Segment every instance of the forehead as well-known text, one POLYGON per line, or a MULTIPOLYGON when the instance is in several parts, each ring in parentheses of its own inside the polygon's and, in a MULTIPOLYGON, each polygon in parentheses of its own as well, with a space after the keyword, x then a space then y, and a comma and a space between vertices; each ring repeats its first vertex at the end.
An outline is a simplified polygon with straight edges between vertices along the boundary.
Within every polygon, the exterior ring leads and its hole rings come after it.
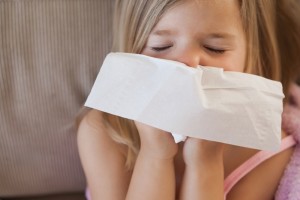
POLYGON ((217 32, 226 30, 227 31, 235 33, 239 33, 242 29, 242 25, 239 6, 237 0, 182 0, 175 4, 164 13, 154 29, 177 28, 189 28, 191 32, 191 30, 195 29, 195 31, 212 31, 217 32))

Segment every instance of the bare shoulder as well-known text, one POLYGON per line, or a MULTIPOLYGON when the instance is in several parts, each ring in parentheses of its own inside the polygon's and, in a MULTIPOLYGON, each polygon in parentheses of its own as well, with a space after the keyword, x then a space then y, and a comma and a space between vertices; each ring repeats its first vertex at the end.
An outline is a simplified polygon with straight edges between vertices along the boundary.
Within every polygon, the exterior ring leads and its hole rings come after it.
POLYGON ((293 152, 294 148, 290 148, 270 158, 259 165, 237 183, 230 192, 226 198, 230 200, 241 199, 247 200, 266 199, 273 199, 282 176, 287 165, 293 152))
POLYGON ((99 130, 105 130, 105 125, 104 121, 103 114, 102 112, 94 109, 92 109, 88 111, 82 119, 79 125, 79 130, 77 131, 82 131, 82 129, 99 130))
POLYGON ((116 148, 120 150, 124 148, 119 144, 114 141, 110 136, 110 132, 113 131, 110 127, 105 121, 103 116, 103 112, 96 110, 93 109, 86 113, 86 114, 81 121, 79 125, 78 132, 78 139, 79 147, 81 143, 82 144, 88 143, 87 146, 94 145, 98 150, 102 149, 101 153, 104 151, 111 150, 114 148, 116 148))
POLYGON ((80 158, 86 177, 92 199, 124 199, 124 196, 127 189, 130 178, 130 173, 125 170, 125 152, 126 148, 112 139, 108 132, 113 130, 105 123, 102 112, 95 110, 90 110, 83 118, 79 126, 77 139, 80 158), (115 190, 107 189, 113 186, 115 190))

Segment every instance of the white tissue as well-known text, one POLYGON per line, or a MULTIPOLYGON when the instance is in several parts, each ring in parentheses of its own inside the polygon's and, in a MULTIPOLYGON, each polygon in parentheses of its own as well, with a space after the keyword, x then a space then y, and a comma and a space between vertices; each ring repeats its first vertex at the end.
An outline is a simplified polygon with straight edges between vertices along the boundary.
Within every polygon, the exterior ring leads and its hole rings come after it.
POLYGON ((85 106, 144 123, 171 133, 175 133, 183 137, 175 139, 181 141, 187 136, 263 150, 276 150, 280 147, 281 135, 281 115, 283 107, 282 102, 283 96, 281 83, 258 76, 244 73, 224 71, 220 68, 212 67, 202 67, 192 68, 178 62, 150 57, 136 54, 118 53, 109 53, 105 59, 85 106))
POLYGON ((174 139, 175 143, 180 143, 178 142, 185 141, 187 137, 187 136, 182 135, 173 133, 171 133, 174 139))

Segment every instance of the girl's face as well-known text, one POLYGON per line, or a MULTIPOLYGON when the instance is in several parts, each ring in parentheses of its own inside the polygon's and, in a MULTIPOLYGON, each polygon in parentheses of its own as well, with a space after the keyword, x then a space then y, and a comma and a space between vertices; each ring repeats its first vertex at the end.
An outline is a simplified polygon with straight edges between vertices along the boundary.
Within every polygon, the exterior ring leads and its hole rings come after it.
POLYGON ((143 49, 142 54, 154 57, 178 61, 194 68, 198 65, 220 67, 227 71, 236 71, 243 72, 245 63, 246 47, 245 36, 243 29, 238 5, 236 0, 217 0, 213 1, 207 0, 198 1, 190 0, 185 0, 180 3, 166 12, 151 32, 143 49))

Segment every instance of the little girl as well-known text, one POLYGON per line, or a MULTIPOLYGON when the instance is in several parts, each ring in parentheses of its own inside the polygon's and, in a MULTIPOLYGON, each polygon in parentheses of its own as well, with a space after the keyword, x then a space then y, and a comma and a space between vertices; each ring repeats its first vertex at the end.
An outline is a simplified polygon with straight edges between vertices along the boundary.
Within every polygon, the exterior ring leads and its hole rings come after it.
MULTIPOLYGON (((194 200, 235 199, 274 199, 281 178, 293 152, 292 146, 295 142, 288 132, 282 131, 282 138, 286 138, 283 143, 281 151, 274 154, 267 152, 193 138, 189 138, 184 142, 176 144, 170 134, 144 124, 105 113, 95 110, 89 110, 80 123, 78 134, 78 142, 80 155, 87 180, 92 200, 102 199, 115 200, 127 199, 132 200, 172 200, 179 199, 194 200)), ((300 33, 299 4, 297 0, 216 0, 212 1, 192 0, 117 0, 115 10, 113 51, 143 54, 149 56, 177 61, 185 64, 190 67, 203 66, 213 66, 222 68, 226 71, 235 71, 255 74, 274 80, 282 82, 285 94, 291 82, 299 72, 300 61, 297 56, 300 51, 300 33)))

